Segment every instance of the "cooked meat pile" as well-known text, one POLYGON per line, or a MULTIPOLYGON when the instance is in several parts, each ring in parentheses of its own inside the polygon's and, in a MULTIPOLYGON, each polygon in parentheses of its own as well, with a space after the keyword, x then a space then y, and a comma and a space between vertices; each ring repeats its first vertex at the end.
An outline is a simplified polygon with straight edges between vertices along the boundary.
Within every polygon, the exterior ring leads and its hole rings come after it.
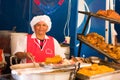
POLYGON ((120 46, 113 45, 111 44, 107 44, 105 41, 104 37, 94 32, 87 34, 86 36, 82 35, 81 38, 86 41, 98 48, 106 53, 112 57, 117 60, 120 60, 120 46))
POLYGON ((104 65, 93 64, 92 66, 84 67, 80 69, 79 69, 77 73, 80 74, 82 74, 86 76, 93 76, 98 74, 102 74, 108 72, 112 72, 116 70, 114 69, 104 65))
POLYGON ((96 14, 107 17, 112 19, 119 20, 120 20, 120 15, 115 11, 110 9, 108 10, 98 10, 96 13, 96 14))

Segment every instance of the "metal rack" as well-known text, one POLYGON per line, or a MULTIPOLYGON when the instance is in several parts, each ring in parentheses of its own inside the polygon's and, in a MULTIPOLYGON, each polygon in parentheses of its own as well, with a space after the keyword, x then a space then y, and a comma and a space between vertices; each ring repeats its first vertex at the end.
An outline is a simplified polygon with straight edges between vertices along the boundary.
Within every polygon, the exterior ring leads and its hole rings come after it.
POLYGON ((103 16, 90 12, 78 11, 78 13, 82 13, 83 14, 88 15, 86 22, 82 31, 82 33, 78 33, 77 35, 77 39, 80 41, 78 51, 78 57, 80 57, 80 55, 82 44, 83 43, 92 48, 100 53, 102 53, 102 54, 110 59, 112 59, 114 62, 119 63, 120 63, 120 61, 118 61, 113 58, 109 55, 103 51, 99 49, 93 45, 92 45, 85 41, 81 38, 81 35, 85 35, 85 32, 87 28, 89 21, 91 17, 94 17, 106 20, 110 22, 111 23, 116 23, 120 24, 120 20, 117 20, 113 19, 103 16))

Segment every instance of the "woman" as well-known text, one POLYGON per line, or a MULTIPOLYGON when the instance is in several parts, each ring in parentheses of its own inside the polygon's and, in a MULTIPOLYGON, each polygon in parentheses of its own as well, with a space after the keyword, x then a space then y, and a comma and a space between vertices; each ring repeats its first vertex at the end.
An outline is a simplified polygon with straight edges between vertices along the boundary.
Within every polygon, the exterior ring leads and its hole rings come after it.
POLYGON ((30 23, 32 30, 34 33, 32 35, 28 34, 27 36, 23 37, 22 38, 23 41, 19 40, 21 41, 18 40, 16 46, 16 48, 14 52, 15 56, 16 56, 21 59, 24 59, 24 62, 32 62, 31 59, 32 58, 33 60, 33 57, 35 61, 38 62, 44 62, 46 58, 50 57, 54 57, 55 55, 59 55, 63 58, 65 58, 64 51, 63 53, 62 49, 59 44, 57 40, 51 36, 47 36, 46 34, 49 30, 50 32, 51 26, 51 18, 50 20, 49 16, 45 15, 39 15, 41 16, 37 16, 33 17, 33 18, 30 23))

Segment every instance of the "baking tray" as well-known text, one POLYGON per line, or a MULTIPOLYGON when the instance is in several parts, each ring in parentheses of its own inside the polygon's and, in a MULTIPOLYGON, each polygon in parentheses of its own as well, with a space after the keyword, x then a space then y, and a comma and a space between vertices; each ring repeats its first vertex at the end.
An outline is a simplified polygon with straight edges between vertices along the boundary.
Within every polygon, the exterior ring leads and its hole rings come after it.
POLYGON ((109 72, 105 73, 92 76, 88 77, 90 76, 86 76, 81 74, 76 73, 78 74, 75 76, 81 80, 119 80, 120 78, 119 74, 120 76, 120 70, 115 70, 117 71, 109 72))
POLYGON ((120 20, 117 20, 110 18, 100 15, 97 14, 92 12, 79 11, 77 12, 79 13, 86 14, 87 15, 99 18, 107 20, 111 22, 112 23, 119 23, 120 25, 120 20))
POLYGON ((82 41, 82 42, 95 50, 102 54, 110 59, 111 59, 116 63, 120 63, 120 61, 115 59, 111 56, 106 53, 100 49, 96 47, 88 42, 82 39, 82 35, 83 36, 85 35, 79 34, 77 36, 78 40, 82 41))

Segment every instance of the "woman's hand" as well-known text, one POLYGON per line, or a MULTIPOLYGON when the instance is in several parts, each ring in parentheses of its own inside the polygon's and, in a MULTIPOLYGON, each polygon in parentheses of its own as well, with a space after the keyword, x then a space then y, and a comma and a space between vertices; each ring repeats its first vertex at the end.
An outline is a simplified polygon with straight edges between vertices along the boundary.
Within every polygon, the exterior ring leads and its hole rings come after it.
POLYGON ((14 55, 18 58, 21 59, 29 58, 27 59, 34 59, 34 56, 29 52, 18 52, 14 55))
POLYGON ((29 60, 34 60, 34 57, 30 52, 26 52, 26 58, 31 59, 29 60))

